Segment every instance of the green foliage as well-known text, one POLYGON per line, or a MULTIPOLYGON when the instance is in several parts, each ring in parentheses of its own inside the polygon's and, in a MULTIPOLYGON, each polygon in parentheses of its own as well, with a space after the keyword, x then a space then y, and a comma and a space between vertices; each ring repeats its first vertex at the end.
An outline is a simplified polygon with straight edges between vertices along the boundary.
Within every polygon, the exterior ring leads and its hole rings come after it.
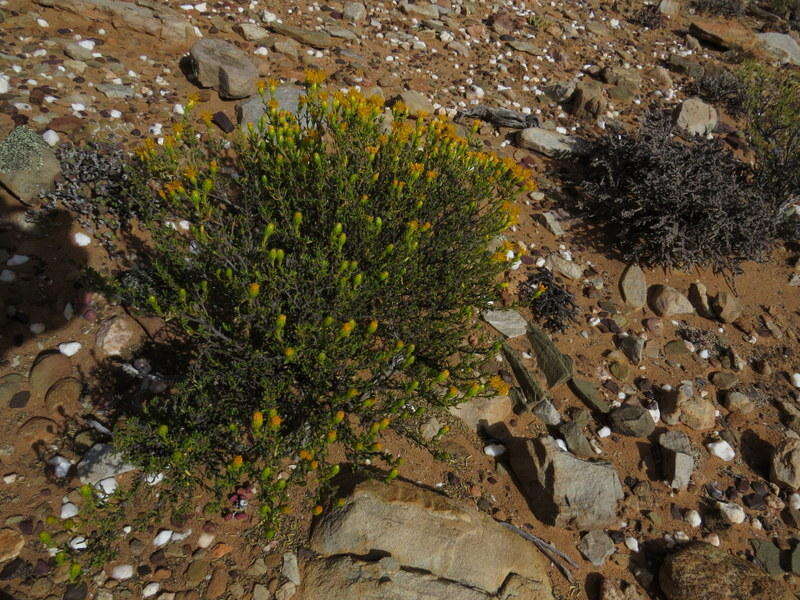
MULTIPOLYGON (((380 434, 394 422, 432 405, 449 405, 485 391, 475 368, 481 358, 478 345, 465 345, 478 313, 496 296, 497 277, 515 257, 511 246, 490 253, 490 244, 513 220, 510 211, 517 193, 528 185, 528 173, 514 164, 476 151, 443 120, 411 120, 400 103, 387 115, 379 99, 352 94, 327 95, 312 73, 301 120, 270 102, 260 123, 228 144, 209 129, 193 130, 188 119, 158 146, 150 142, 140 150, 136 192, 131 200, 153 244, 141 249, 137 265, 116 277, 116 290, 128 304, 166 319, 179 346, 186 348, 185 371, 169 392, 156 396, 121 421, 115 436, 119 449, 150 472, 164 472, 172 485, 191 487, 203 482, 223 498, 236 488, 244 496, 256 493, 257 519, 272 536, 280 513, 288 511, 288 492, 294 484, 318 483, 322 490, 338 472, 338 465, 328 463, 328 448, 336 442, 356 464, 383 462, 394 478, 399 459, 384 450, 380 434)), ((222 500, 208 509, 234 513, 242 509, 222 500)))
POLYGON ((765 191, 781 199, 786 207, 800 195, 800 78, 794 71, 782 70, 776 71, 757 63, 750 63, 741 69, 740 75, 745 87, 744 111, 747 117, 749 134, 756 153, 759 184, 765 191))

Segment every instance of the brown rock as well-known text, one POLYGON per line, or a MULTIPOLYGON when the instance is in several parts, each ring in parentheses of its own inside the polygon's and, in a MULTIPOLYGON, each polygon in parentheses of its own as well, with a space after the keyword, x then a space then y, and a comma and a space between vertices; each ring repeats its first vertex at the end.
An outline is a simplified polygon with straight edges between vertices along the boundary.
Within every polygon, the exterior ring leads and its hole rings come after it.
POLYGON ((0 563, 11 560, 17 557, 25 544, 24 536, 15 530, 8 528, 4 528, 0 530, 0 563))
POLYGON ((661 589, 668 600, 793 600, 794 596, 783 583, 770 577, 753 564, 725 552, 708 544, 694 541, 667 557, 660 570, 659 581, 661 589))
POLYGON ((103 322, 95 338, 96 348, 101 357, 119 356, 127 354, 137 342, 141 339, 143 332, 141 328, 134 320, 127 316, 115 316, 103 322))

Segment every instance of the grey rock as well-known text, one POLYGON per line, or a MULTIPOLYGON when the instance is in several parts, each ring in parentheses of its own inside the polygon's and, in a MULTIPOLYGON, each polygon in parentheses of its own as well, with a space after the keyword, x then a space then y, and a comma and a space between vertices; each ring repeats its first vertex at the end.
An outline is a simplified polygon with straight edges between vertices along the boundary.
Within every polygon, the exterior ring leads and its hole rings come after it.
POLYGON ((98 443, 89 449, 82 459, 77 465, 76 470, 81 482, 85 484, 95 484, 104 479, 117 476, 136 469, 134 465, 125 462, 122 456, 114 452, 113 448, 110 444, 98 443))
POLYGON ((473 398, 456 406, 449 407, 448 412, 461 420, 472 430, 481 430, 491 433, 502 428, 502 424, 513 415, 513 402, 509 396, 495 396, 473 398))
POLYGON ((516 310, 511 309, 507 310, 490 310, 483 313, 483 319, 508 338, 514 338, 524 335, 528 329, 528 324, 524 317, 516 310))
POLYGON ((681 3, 677 0, 662 0, 659 4, 659 10, 661 14, 671 17, 679 16, 681 9, 681 3))
POLYGON ((533 406, 532 412, 542 420, 547 426, 557 426, 563 421, 560 413, 550 399, 544 399, 533 406))
POLYGON ((613 541, 603 530, 592 530, 583 536, 577 546, 582 555, 594 565, 599 567, 603 565, 607 559, 615 552, 615 546, 613 541))
POLYGON ((681 129, 690 135, 705 135, 714 131, 718 122, 718 117, 716 109, 699 98, 694 97, 684 101, 676 111, 676 125, 681 129))
POLYGON ((22 126, 13 130, 0 144, 0 184, 23 203, 29 203, 51 188, 55 179, 60 173, 60 164, 53 151, 41 137, 28 127, 22 126))
POLYGON ((603 397, 598 387, 594 382, 577 378, 571 379, 571 388, 576 395, 593 409, 603 413, 608 413, 610 410, 610 405, 603 397))
POLYGON ((512 349, 507 343, 503 343, 502 350, 505 357, 512 369, 514 375, 524 396, 522 403, 525 405, 534 405, 544 399, 544 392, 538 382, 525 366, 520 355, 512 349))
POLYGON ((800 45, 794 38, 787 34, 776 32, 768 32, 755 35, 770 54, 783 63, 788 63, 793 65, 800 66, 800 45))
POLYGON ((573 154, 579 150, 580 141, 576 138, 538 127, 529 127, 518 132, 516 136, 516 143, 519 147, 535 151, 548 157, 559 157, 573 154))
POLYGON ((301 51, 301 46, 295 40, 283 38, 285 39, 276 40, 272 47, 274 51, 294 58, 298 58, 301 51))
POLYGON ((549 336, 537 326, 529 323, 528 337, 537 360, 539 369, 543 372, 549 389, 567 381, 572 378, 572 362, 570 358, 559 351, 549 336))
POLYGON ((589 529, 614 524, 617 519, 617 504, 623 497, 622 485, 613 466, 606 462, 582 460, 560 449, 552 437, 544 436, 526 441, 524 451, 510 453, 511 464, 524 492, 533 504, 541 509, 542 514, 537 516, 558 526, 573 526, 580 529, 589 529))
POLYGON ((258 25, 250 23, 240 23, 235 27, 245 40, 250 41, 258 41, 266 38, 270 35, 268 30, 258 25))
POLYGON ((625 269, 622 274, 620 281, 620 289, 624 302, 631 307, 637 309, 642 308, 646 305, 647 299, 647 284, 645 275, 642 269, 636 264, 630 264, 625 269))
POLYGON ((432 115, 435 110, 432 102, 422 93, 412 90, 405 90, 399 94, 395 100, 402 101, 411 115, 425 114, 432 115))
POLYGON ((583 433, 583 427, 579 424, 575 422, 570 422, 559 425, 558 430, 565 442, 570 452, 581 458, 593 458, 595 453, 587 438, 583 433))
POLYGON ((684 490, 688 487, 695 465, 690 439, 684 432, 676 431, 668 431, 659 435, 659 444, 662 450, 664 475, 669 484, 673 489, 684 490))
POLYGON ((759 539, 751 539, 750 542, 754 551, 755 558, 770 575, 775 576, 782 575, 783 571, 781 564, 781 551, 772 541, 759 539))
POLYGON ((261 584, 256 583, 253 589, 252 596, 253 600, 270 600, 272 597, 272 595, 267 587, 261 584))
POLYGON ((286 24, 274 22, 269 25, 274 32, 291 38, 303 44, 322 49, 328 48, 336 45, 335 39, 325 32, 312 30, 296 27, 286 24))
POLYGON ((564 234, 564 231, 559 221, 554 212, 550 211, 546 211, 537 216, 539 220, 554 236, 558 237, 564 234))
POLYGON ((621 335, 617 337, 617 345, 618 347, 633 365, 638 365, 641 361, 644 352, 646 341, 643 337, 632 335, 621 335))
POLYGON ((610 417, 613 430, 621 434, 636 437, 647 437, 655 430, 655 423, 649 411, 643 407, 633 404, 626 404, 610 411, 610 417))
POLYGON ((696 310, 699 315, 708 318, 713 318, 713 314, 710 305, 706 286, 701 282, 698 281, 691 284, 689 290, 688 298, 696 310))
MULTIPOLYGON (((284 84, 277 87, 272 95, 268 97, 267 101, 274 100, 278 105, 279 110, 286 111, 298 118, 303 125, 305 112, 300 105, 300 98, 305 95, 304 90, 298 86, 290 84, 284 84)), ((265 99, 258 95, 238 103, 236 109, 237 121, 245 131, 250 123, 256 125, 261 117, 266 111, 265 99)))
POLYGON ((301 585, 301 578, 297 556, 294 552, 286 552, 283 556, 283 562, 281 572, 282 575, 295 585, 301 585))
MULTIPOLYGON (((426 572, 436 577, 493 594, 500 590, 511 572, 543 583, 543 599, 551 599, 550 586, 545 560, 534 545, 501 525, 472 506, 408 483, 395 480, 389 485, 376 481, 368 481, 359 484, 341 507, 326 513, 315 526, 309 541, 309 547, 324 557, 338 556, 343 554, 361 556, 373 553, 388 554, 403 571, 426 572)), ((316 576, 307 572, 304 578, 306 587, 316 576)), ((336 594, 324 598, 342 598, 336 594)))
POLYGON ((442 426, 438 419, 431 417, 425 421, 420 428, 420 434, 422 439, 429 442, 434 439, 441 429, 442 426))
POLYGON ((658 316, 666 317, 675 315, 688 314, 694 313, 694 308, 687 298, 679 291, 669 286, 659 285, 650 286, 648 293, 650 306, 658 316))
POLYGON ((772 482, 794 491, 800 489, 800 439, 788 438, 782 441, 775 449, 771 460, 770 479, 772 482))
POLYGON ((582 79, 577 83, 569 104, 569 112, 575 115, 590 118, 595 118, 604 113, 607 109, 608 101, 605 91, 601 83, 597 81, 589 79, 582 79))
POLYGON ((406 14, 410 16, 414 16, 419 18, 438 19, 440 15, 440 10, 438 6, 430 3, 423 0, 423 1, 413 4, 406 2, 401 3, 401 10, 406 14))
POLYGON ((734 391, 728 391, 725 396, 725 405, 728 409, 730 411, 735 413, 748 414, 754 410, 754 405, 748 396, 740 392, 734 391))
POLYGON ((559 254, 554 253, 547 256, 545 264, 549 269, 570 279, 576 280, 582 278, 584 270, 583 266, 573 261, 568 261, 559 254))
POLYGON ((345 3, 343 10, 343 16, 346 20, 357 23, 361 21, 366 17, 367 13, 366 7, 363 3, 350 1, 345 3))
POLYGON ((735 321, 742 315, 743 309, 742 305, 739 299, 731 293, 727 291, 722 291, 711 301, 711 307, 719 320, 725 323, 730 323, 735 321))
POLYGON ((348 40, 353 41, 358 39, 358 35, 352 31, 344 27, 332 25, 326 28, 326 30, 330 35, 334 37, 348 40))
POLYGON ((234 99, 243 98, 255 95, 258 70, 247 54, 235 46, 221 39, 209 38, 203 38, 195 43, 190 50, 190 58, 195 78, 202 87, 209 87, 217 90, 222 99, 234 99))
POLYGON ((76 42, 70 42, 64 45, 64 53, 68 57, 78 61, 91 61, 93 58, 93 51, 83 47, 76 42))
POLYGON ((99 83, 94 87, 108 98, 117 99, 126 99, 133 98, 135 94, 133 87, 129 85, 106 83, 99 83))

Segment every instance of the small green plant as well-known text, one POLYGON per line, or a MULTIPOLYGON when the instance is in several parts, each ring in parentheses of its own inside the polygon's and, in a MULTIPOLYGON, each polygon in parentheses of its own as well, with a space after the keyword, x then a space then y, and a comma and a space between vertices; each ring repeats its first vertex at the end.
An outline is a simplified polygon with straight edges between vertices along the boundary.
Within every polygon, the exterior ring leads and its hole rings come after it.
POLYGON ((551 25, 551 20, 544 16, 536 14, 532 14, 527 17, 526 21, 529 27, 535 31, 542 31, 551 25))
POLYGON ((466 344, 478 314, 496 297, 497 277, 516 256, 511 244, 490 252, 491 242, 512 222, 515 196, 530 185, 528 172, 515 164, 475 150, 444 120, 411 119, 402 103, 393 105, 389 123, 381 100, 352 93, 329 94, 320 88, 320 76, 311 72, 300 118, 283 110, 265 93, 266 113, 249 131, 230 142, 215 135, 212 127, 194 129, 189 118, 159 145, 149 142, 140 149, 132 203, 153 243, 140 251, 137 264, 116 276, 114 288, 126 303, 167 320, 176 341, 187 350, 185 370, 168 393, 160 394, 120 418, 115 435, 117 448, 150 473, 165 473, 167 482, 187 489, 200 485, 213 489, 218 499, 207 508, 260 524, 268 536, 274 536, 280 515, 290 510, 289 493, 297 486, 318 486, 316 513, 322 512, 322 493, 340 469, 327 452, 336 443, 354 464, 384 464, 389 479, 397 476, 400 459, 384 449, 381 432, 430 405, 449 405, 488 392, 476 369, 489 345, 466 344))
MULTIPOLYGON (((750 63, 739 71, 746 91, 743 106, 747 118, 749 135, 756 154, 758 185, 768 193, 781 200, 784 209, 800 198, 800 78, 795 72, 787 70, 774 70, 758 63, 750 63)), ((796 237, 796 231, 786 234, 796 237)))

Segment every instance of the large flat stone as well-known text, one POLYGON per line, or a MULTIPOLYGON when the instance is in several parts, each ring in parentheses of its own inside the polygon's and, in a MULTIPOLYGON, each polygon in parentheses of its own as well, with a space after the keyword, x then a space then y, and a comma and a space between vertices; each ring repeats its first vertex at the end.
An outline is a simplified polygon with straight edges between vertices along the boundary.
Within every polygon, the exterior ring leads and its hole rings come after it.
POLYGON ((35 200, 40 194, 49 190, 60 173, 60 164, 53 151, 41 137, 29 128, 22 126, 13 130, 0 144, 0 185, 4 187, 23 203, 29 203, 35 200))
POLYGON ((493 519, 471 506, 405 482, 395 481, 388 485, 377 481, 368 481, 358 485, 342 507, 327 513, 316 525, 309 541, 310 548, 325 557, 347 555, 389 554, 405 570, 425 571, 439 577, 492 594, 499 591, 512 572, 541 583, 540 600, 552 599, 545 563, 541 554, 534 545, 496 523, 493 519))

